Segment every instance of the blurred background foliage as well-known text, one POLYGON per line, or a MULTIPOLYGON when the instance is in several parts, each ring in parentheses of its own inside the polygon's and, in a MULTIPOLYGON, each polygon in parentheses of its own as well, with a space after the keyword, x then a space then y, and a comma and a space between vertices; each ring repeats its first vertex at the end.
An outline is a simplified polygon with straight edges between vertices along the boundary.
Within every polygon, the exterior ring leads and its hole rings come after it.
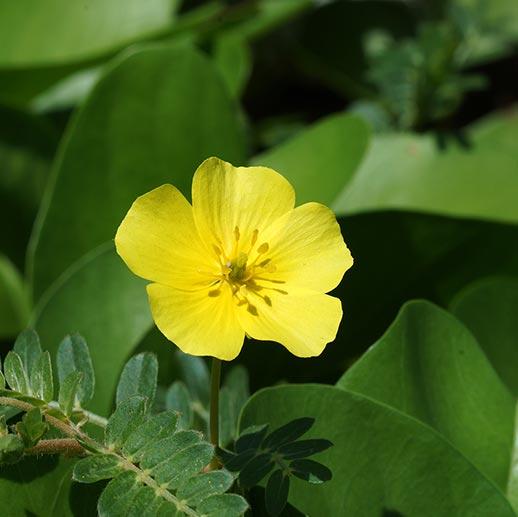
MULTIPOLYGON (((335 293, 342 298, 345 316, 337 339, 319 359, 299 360, 271 343, 247 343, 237 362, 248 367, 252 390, 284 381, 334 383, 386 329, 405 301, 417 297, 455 308, 477 327, 475 295, 467 301, 458 301, 458 293, 490 276, 518 277, 518 74, 518 3, 514 0, 145 0, 46 0, 0 0, 0 337, 4 356, 17 333, 27 325, 35 326, 53 356, 64 333, 79 331, 89 342, 98 383, 93 409, 105 415, 113 402, 116 379, 126 360, 134 351, 152 350, 160 357, 159 381, 167 387, 178 373, 178 358, 151 322, 143 282, 132 276, 113 251, 112 240, 119 222, 136 196, 165 182, 176 184, 188 197, 193 170, 208 156, 216 155, 235 164, 258 163, 276 168, 294 183, 299 201, 321 200, 335 210, 356 263, 335 293)), ((511 387, 516 385, 499 352, 491 352, 491 341, 482 328, 480 342, 496 370, 511 387)), ((38 478, 38 486, 55 483, 56 469, 48 479, 38 478)), ((33 512, 45 511, 35 497, 33 512)))

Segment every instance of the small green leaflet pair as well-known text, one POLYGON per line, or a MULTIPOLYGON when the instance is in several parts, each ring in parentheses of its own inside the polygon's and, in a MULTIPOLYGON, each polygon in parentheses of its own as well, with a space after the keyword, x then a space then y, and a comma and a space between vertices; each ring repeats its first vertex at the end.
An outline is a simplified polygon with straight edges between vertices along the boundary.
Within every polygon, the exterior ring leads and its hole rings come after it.
POLYGON ((234 484, 234 476, 227 470, 204 472, 214 455, 214 447, 205 441, 200 432, 178 428, 179 413, 173 410, 152 414, 150 410, 156 391, 158 365, 155 355, 144 352, 130 359, 122 372, 117 391, 115 412, 106 420, 85 410, 82 405, 92 398, 95 385, 94 372, 87 345, 79 335, 67 336, 59 347, 56 360, 59 380, 58 402, 53 400, 54 388, 52 369, 49 352, 42 352, 37 334, 30 330, 22 333, 5 359, 4 373, 0 375, 0 400, 2 407, 13 406, 25 412, 21 421, 9 429, 5 422, 14 412, 6 412, 0 420, 0 459, 5 462, 14 462, 30 452, 30 447, 62 443, 71 439, 82 446, 81 455, 74 468, 73 477, 77 482, 90 483, 110 478, 98 502, 98 512, 101 517, 138 516, 172 516, 237 517, 243 515, 249 505, 241 495, 225 493, 234 484), (104 439, 100 442, 88 435, 82 427, 88 422, 104 429, 104 439), (51 426, 52 434, 46 434, 51 426), (6 389, 6 380, 11 389, 6 389))
POLYGON ((218 455, 227 470, 239 473, 238 477, 240 486, 246 490, 257 485, 270 473, 265 489, 265 504, 268 514, 275 517, 281 514, 288 500, 290 481, 292 476, 314 484, 324 483, 332 478, 332 473, 327 467, 316 461, 307 458, 317 453, 324 451, 333 445, 329 440, 316 438, 299 440, 315 423, 314 418, 304 417, 292 421, 268 434, 269 424, 253 426, 245 430, 236 441, 233 452, 222 449, 218 449, 218 455))

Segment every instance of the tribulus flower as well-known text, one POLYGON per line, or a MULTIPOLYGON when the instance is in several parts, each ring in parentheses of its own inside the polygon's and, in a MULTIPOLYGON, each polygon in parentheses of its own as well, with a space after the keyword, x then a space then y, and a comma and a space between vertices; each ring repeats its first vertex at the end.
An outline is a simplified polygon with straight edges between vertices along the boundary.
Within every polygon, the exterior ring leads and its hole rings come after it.
POLYGON ((194 355, 206 355, 229 361, 239 354, 246 334, 256 339, 278 341, 297 357, 319 356, 327 343, 334 340, 342 315, 340 299, 325 294, 337 286, 353 261, 333 212, 320 203, 307 203, 295 208, 295 192, 289 182, 274 170, 264 167, 235 167, 217 158, 208 158, 195 172, 192 187, 192 206, 173 185, 163 185, 140 197, 135 201, 118 229, 115 239, 117 251, 134 273, 152 282, 147 288, 153 318, 163 334, 185 352, 194 355))

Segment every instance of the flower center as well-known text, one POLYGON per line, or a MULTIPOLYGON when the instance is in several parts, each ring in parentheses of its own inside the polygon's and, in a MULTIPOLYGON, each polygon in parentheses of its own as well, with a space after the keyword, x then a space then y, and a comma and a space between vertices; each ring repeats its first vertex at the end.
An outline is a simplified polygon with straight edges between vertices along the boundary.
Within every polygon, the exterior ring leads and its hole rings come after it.
POLYGON ((227 265, 230 270, 228 274, 228 279, 232 282, 241 283, 246 276, 247 268, 248 254, 241 252, 235 260, 232 261, 227 265))
POLYGON ((240 230, 237 226, 234 230, 234 243, 228 256, 220 242, 212 247, 217 255, 221 270, 219 274, 215 275, 216 279, 211 286, 208 294, 212 297, 219 296, 222 284, 227 283, 230 287, 238 306, 247 304, 247 309, 252 315, 257 315, 257 308, 249 299, 253 295, 271 307, 272 303, 269 296, 265 295, 262 291, 270 289, 286 294, 283 290, 263 285, 263 282, 278 284, 285 283, 279 280, 266 278, 264 274, 275 272, 275 266, 271 263, 271 259, 264 256, 269 250, 269 244, 265 241, 255 249, 259 233, 257 229, 252 233, 249 245, 245 247, 246 251, 242 251, 242 247, 240 230), (255 258, 249 262, 249 258, 255 253, 255 258))

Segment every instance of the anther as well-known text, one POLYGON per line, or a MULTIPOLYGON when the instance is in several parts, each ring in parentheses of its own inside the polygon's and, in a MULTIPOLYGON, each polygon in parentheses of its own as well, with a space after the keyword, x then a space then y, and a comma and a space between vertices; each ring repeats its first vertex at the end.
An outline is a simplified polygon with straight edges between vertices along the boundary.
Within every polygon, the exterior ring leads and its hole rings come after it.
POLYGON ((222 251, 220 247, 216 245, 213 245, 213 248, 217 255, 222 255, 222 251))
POLYGON ((266 243, 261 244, 257 250, 257 253, 260 255, 265 253, 269 250, 269 246, 268 243, 264 242, 266 243))
POLYGON ((251 248, 253 248, 253 247, 257 241, 258 235, 258 229, 255 229, 252 234, 251 241, 251 248))
POLYGON ((216 297, 220 295, 221 294, 221 290, 219 289, 213 289, 208 292, 208 296, 211 297, 216 297))
POLYGON ((240 237, 240 232, 238 227, 237 225, 234 229, 234 234, 236 242, 237 241, 239 241, 240 237))

